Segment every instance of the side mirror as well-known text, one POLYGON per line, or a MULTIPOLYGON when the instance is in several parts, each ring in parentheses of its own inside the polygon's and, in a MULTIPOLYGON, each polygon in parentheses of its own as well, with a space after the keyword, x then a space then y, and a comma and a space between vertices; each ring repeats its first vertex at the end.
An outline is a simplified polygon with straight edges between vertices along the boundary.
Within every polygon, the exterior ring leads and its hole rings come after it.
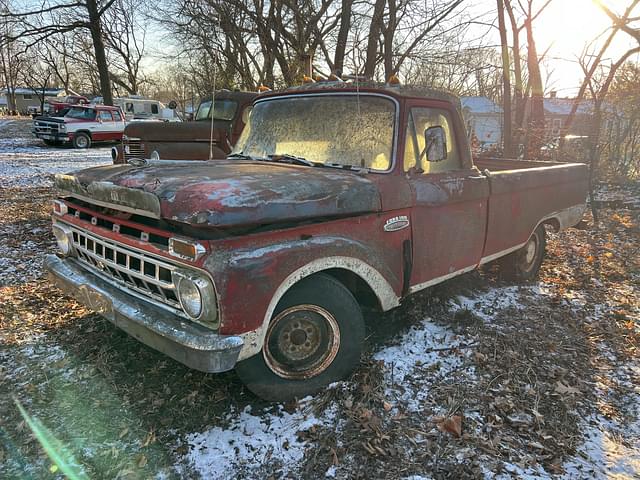
POLYGON ((423 154, 428 162, 439 162, 445 160, 447 157, 446 135, 442 126, 433 126, 426 129, 424 133, 425 139, 425 150, 423 154))

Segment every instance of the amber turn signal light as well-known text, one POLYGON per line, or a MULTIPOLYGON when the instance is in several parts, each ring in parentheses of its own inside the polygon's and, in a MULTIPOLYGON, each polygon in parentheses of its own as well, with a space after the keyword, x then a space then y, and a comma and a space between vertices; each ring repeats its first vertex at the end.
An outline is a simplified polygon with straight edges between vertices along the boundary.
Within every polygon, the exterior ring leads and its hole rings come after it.
POLYGON ((59 200, 54 200, 53 205, 53 213, 59 216, 62 216, 68 213, 68 208, 66 204, 63 201, 59 200))
POLYGON ((169 239, 169 253, 174 256, 192 261, 198 260, 206 251, 205 247, 200 243, 174 237, 169 239))

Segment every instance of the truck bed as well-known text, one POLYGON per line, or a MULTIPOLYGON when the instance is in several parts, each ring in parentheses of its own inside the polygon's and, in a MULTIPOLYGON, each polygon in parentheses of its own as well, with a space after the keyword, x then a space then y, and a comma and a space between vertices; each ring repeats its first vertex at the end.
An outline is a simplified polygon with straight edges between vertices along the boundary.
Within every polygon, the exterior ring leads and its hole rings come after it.
POLYGON ((588 184, 588 167, 583 164, 507 159, 477 159, 474 164, 488 177, 490 188, 486 241, 483 257, 483 263, 499 257, 524 245, 539 223, 550 223, 557 231, 577 224, 580 220, 585 207, 588 184))

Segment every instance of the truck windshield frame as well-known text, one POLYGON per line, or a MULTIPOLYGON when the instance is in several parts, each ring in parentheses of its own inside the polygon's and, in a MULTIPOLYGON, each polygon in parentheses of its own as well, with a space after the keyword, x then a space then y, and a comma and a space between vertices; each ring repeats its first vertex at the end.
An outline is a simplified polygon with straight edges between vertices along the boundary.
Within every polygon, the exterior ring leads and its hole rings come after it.
MULTIPOLYGON (((214 120, 229 121, 233 121, 238 109, 238 103, 236 100, 228 99, 216 99, 214 107, 214 120)), ((211 99, 200 103, 197 110, 195 119, 196 121, 211 120, 211 99)))
POLYGON ((318 164, 366 169, 376 173, 390 172, 395 165, 399 119, 399 106, 396 99, 388 95, 365 92, 330 92, 299 95, 290 95, 266 98, 255 103, 248 122, 232 153, 259 158, 282 155, 294 155, 318 164))

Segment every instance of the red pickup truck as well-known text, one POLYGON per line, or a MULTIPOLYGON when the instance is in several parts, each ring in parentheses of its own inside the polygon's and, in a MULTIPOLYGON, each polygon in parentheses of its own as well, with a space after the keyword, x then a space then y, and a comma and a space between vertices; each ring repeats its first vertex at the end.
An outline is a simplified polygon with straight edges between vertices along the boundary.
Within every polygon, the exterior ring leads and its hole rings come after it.
POLYGON ((318 84, 260 97, 255 101, 250 120, 233 152, 226 160, 178 162, 149 161, 135 165, 107 165, 56 177, 61 196, 54 204, 53 228, 61 253, 46 258, 46 266, 55 284, 144 343, 193 368, 210 373, 234 369, 249 388, 264 399, 280 400, 308 395, 349 374, 357 366, 365 333, 361 305, 370 305, 386 312, 412 293, 499 259, 507 276, 524 281, 536 276, 545 251, 545 225, 558 230, 578 224, 583 214, 589 177, 585 165, 496 159, 472 162, 457 99, 437 92, 409 88, 318 84))
POLYGON ((33 121, 33 134, 47 145, 60 145, 68 142, 72 144, 74 148, 89 148, 93 142, 119 141, 122 137, 125 126, 125 121, 121 111, 118 107, 99 105, 86 106, 77 105, 68 108, 63 116, 38 116, 33 121))

